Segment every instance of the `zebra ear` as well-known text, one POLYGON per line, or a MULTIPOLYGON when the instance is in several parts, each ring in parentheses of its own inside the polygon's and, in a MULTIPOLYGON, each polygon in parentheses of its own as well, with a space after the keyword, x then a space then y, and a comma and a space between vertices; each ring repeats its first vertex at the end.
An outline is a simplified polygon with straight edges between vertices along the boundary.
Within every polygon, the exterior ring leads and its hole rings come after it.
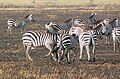
POLYGON ((45 24, 45 28, 48 28, 48 26, 49 25, 45 24))
POLYGON ((32 14, 29 15, 32 16, 32 14))
POLYGON ((53 25, 52 24, 52 22, 50 22, 49 26, 53 25))

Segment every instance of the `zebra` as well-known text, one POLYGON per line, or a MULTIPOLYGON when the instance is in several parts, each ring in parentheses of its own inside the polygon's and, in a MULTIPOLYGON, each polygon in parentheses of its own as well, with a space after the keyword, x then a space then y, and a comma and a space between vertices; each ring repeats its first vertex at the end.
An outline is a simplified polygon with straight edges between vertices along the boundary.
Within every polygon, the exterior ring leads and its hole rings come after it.
POLYGON ((75 53, 74 50, 76 49, 77 41, 77 37, 73 35, 72 37, 69 33, 69 31, 63 30, 61 34, 60 35, 60 39, 58 40, 57 47, 59 48, 58 51, 58 55, 57 53, 58 57, 58 62, 59 64, 60 60, 62 60, 65 54, 66 60, 67 58, 67 63, 70 64, 70 60, 69 55, 70 50, 72 50, 74 53, 73 54, 75 57, 75 53), (61 58, 60 56, 60 52, 62 51, 61 58))
POLYGON ((59 36, 58 34, 43 33, 31 31, 27 31, 29 32, 24 33, 22 37, 23 43, 24 48, 26 49, 26 57, 30 58, 28 59, 32 61, 34 60, 30 57, 29 52, 29 50, 34 48, 35 47, 40 46, 44 46, 50 50, 48 54, 45 56, 49 56, 51 54, 54 60, 56 61, 57 60, 56 57, 55 58, 53 51, 54 53, 54 49, 52 48, 56 48, 53 46, 56 46, 56 43, 59 36))
POLYGON ((69 32, 70 35, 75 34, 77 36, 78 36, 79 43, 80 49, 80 53, 79 60, 81 60, 82 56, 83 47, 85 47, 88 55, 88 61, 90 61, 90 55, 89 50, 90 52, 89 47, 91 45, 93 45, 93 51, 92 49, 94 56, 93 60, 94 59, 95 62, 95 47, 94 41, 92 35, 92 31, 90 30, 83 30, 82 28, 78 27, 72 27, 69 32))
POLYGON ((95 33, 99 36, 98 37, 102 38, 100 37, 103 36, 103 35, 107 37, 105 37, 106 39, 105 44, 108 45, 109 45, 108 37, 109 39, 112 32, 112 26, 110 24, 110 19, 103 19, 105 20, 100 20, 102 21, 93 28, 95 28, 100 29, 93 32, 95 33), (102 27, 99 27, 100 26, 102 27))
POLYGON ((23 33, 24 29, 24 28, 29 21, 35 22, 35 21, 32 14, 30 14, 26 16, 25 15, 24 19, 19 22, 17 20, 13 19, 8 19, 7 22, 7 26, 8 24, 7 29, 7 34, 12 34, 12 32, 11 32, 13 27, 18 28, 20 27, 21 29, 21 33, 23 33))
POLYGON ((51 22, 47 24, 45 24, 45 29, 46 27, 47 32, 52 33, 57 33, 61 30, 69 30, 73 25, 73 19, 69 19, 63 23, 56 23, 56 24, 52 22, 51 22))
POLYGON ((112 30, 112 36, 114 49, 114 52, 116 52, 116 44, 117 44, 119 48, 120 38, 120 25, 119 20, 115 18, 116 19, 114 19, 110 22, 110 26, 111 25, 113 29, 112 30))

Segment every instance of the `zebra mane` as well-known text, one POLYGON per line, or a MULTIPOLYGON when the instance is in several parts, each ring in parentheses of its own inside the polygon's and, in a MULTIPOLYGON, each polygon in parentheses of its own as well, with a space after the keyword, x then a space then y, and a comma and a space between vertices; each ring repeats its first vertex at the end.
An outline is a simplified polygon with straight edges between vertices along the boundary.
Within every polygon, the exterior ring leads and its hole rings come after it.
POLYGON ((28 18, 31 14, 28 15, 23 18, 28 18))
POLYGON ((101 28, 102 26, 102 24, 101 24, 97 25, 97 26, 93 28, 93 30, 97 30, 101 28))
POLYGON ((104 20, 101 19, 97 21, 91 24, 95 25, 98 24, 104 20))
POLYGON ((110 20, 110 24, 116 21, 118 19, 116 18, 111 21, 110 20))
POLYGON ((72 18, 67 20, 63 23, 68 23, 70 21, 74 19, 72 18))

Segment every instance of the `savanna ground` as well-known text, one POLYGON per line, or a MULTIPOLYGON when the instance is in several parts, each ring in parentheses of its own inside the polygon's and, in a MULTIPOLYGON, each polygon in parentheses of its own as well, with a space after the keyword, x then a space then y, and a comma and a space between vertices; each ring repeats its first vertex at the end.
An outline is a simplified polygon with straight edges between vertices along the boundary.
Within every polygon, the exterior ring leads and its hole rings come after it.
MULTIPOLYGON (((87 59, 87 55, 84 49, 83 54, 83 58, 80 62, 78 59, 79 53, 79 48, 77 51, 77 55, 74 62, 72 64, 68 65, 65 60, 65 59, 59 64, 50 59, 52 58, 50 57, 46 58, 42 57, 48 53, 48 49, 44 47, 39 47, 35 49, 30 52, 31 57, 34 59, 33 62, 29 61, 26 57, 25 55, 25 51, 23 47, 21 37, 22 39, 22 34, 20 33, 20 29, 13 29, 13 35, 7 35, 6 31, 7 29, 7 25, 6 23, 7 19, 12 18, 17 19, 18 21, 22 19, 25 16, 32 13, 36 21, 33 23, 29 23, 25 29, 25 31, 30 31, 28 30, 37 31, 45 31, 45 29, 44 25, 52 21, 56 23, 62 23, 66 20, 72 18, 76 19, 77 18, 81 18, 85 21, 87 21, 87 19, 93 11, 98 13, 97 19, 102 18, 109 18, 111 19, 120 16, 120 11, 115 11, 95 10, 80 10, 78 7, 77 10, 74 6, 74 9, 70 8, 64 9, 66 8, 50 8, 42 7, 44 8, 26 9, 19 10, 9 9, 11 10, 5 9, 0 11, 0 30, 1 28, 0 35, 0 79, 120 79, 120 52, 114 53, 113 50, 112 39, 110 39, 110 45, 106 47, 105 43, 104 38, 100 40, 100 47, 97 47, 96 52, 96 62, 88 62, 87 59)), ((91 55, 92 57, 92 52, 91 55)))

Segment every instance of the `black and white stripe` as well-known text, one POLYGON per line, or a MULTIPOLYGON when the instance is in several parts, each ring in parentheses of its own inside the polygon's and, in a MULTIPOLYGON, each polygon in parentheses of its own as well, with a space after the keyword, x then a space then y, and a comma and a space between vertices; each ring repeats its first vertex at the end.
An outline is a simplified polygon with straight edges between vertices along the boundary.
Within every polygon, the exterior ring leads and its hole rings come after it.
POLYGON ((114 48, 114 52, 116 52, 116 44, 119 50, 120 38, 120 24, 118 19, 112 19, 114 20, 110 22, 110 23, 113 28, 112 32, 113 44, 114 48))
POLYGON ((35 20, 33 18, 32 14, 30 14, 25 17, 24 18, 24 19, 20 21, 20 22, 14 19, 8 19, 7 23, 8 27, 7 30, 7 34, 12 34, 12 29, 13 27, 18 28, 20 27, 21 29, 21 34, 24 30, 24 28, 29 21, 30 21, 34 22, 35 20))
POLYGON ((56 59, 53 53, 51 52, 53 52, 53 48, 57 42, 57 40, 59 36, 58 34, 54 34, 44 33, 37 32, 29 31, 25 33, 24 33, 22 38, 24 47, 26 48, 26 55, 32 62, 32 60, 29 54, 28 54, 30 49, 37 46, 44 46, 50 50, 50 51, 47 56, 48 56, 50 53, 55 61, 56 59))
MULTIPOLYGON (((92 49, 93 47, 92 51, 94 55, 94 58, 93 58, 95 62, 95 43, 92 35, 93 33, 93 31, 89 30, 85 30, 85 31, 79 27, 72 27, 75 29, 71 30, 70 31, 70 35, 75 34, 78 36, 79 43, 80 49, 80 53, 79 60, 81 60, 82 56, 83 47, 85 47, 88 55, 88 61, 90 61, 90 52, 89 54, 90 50, 90 46, 92 45, 93 46, 92 49)), ((72 29, 72 28, 71 27, 71 29, 72 29)))
MULTIPOLYGON (((76 48, 77 42, 77 37, 76 36, 72 36, 68 34, 70 32, 68 31, 67 30, 68 33, 64 33, 60 35, 60 40, 57 41, 59 41, 58 44, 59 49, 58 56, 58 61, 59 63, 61 59, 63 59, 64 54, 67 60, 68 64, 70 64, 70 60, 69 55, 70 50, 72 49, 72 50, 76 48), (60 56, 60 52, 62 51, 61 58, 60 56)), ((74 53, 73 52, 73 54, 74 54, 74 53)))

